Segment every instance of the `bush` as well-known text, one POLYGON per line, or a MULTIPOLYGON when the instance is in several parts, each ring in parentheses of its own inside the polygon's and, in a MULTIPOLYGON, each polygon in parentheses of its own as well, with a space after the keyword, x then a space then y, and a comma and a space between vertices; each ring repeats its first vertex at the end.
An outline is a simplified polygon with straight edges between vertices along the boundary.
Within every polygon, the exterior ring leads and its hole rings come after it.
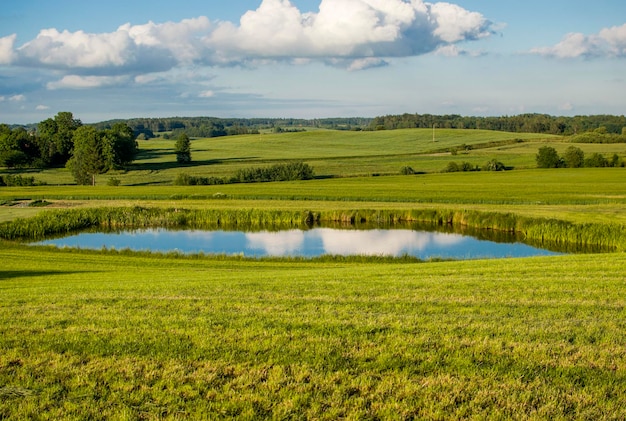
POLYGON ((20 151, 10 150, 5 152, 0 155, 0 165, 5 166, 9 168, 16 168, 26 166, 29 162, 29 158, 24 152, 20 151))
POLYGON ((197 185, 217 185, 226 184, 226 182, 223 178, 213 177, 201 177, 191 176, 185 173, 180 173, 174 181, 174 185, 194 186, 197 185))
POLYGON ((507 168, 505 166, 502 162, 495 160, 497 159, 493 159, 484 165, 483 170, 488 171, 503 171, 507 168))
POLYGON ((109 178, 108 183, 107 181, 107 186, 120 186, 122 181, 116 178, 109 178))
POLYGON ((234 178, 234 179, 241 183, 250 182, 290 181, 299 180, 308 180, 314 178, 314 171, 308 164, 300 162, 294 162, 296 163, 278 164, 266 168, 256 167, 238 170, 234 178))
POLYGON ((536 156, 537 168, 557 168, 565 166, 563 162, 559 156, 557 152, 553 147, 547 146, 540 147, 536 156))
POLYGON ((459 172, 460 170, 460 169, 459 165, 455 162, 449 162, 445 169, 444 168, 444 172, 459 172))
POLYGON ((449 162, 445 169, 444 168, 443 172, 462 172, 479 171, 480 169, 476 166, 475 166, 468 162, 457 163, 455 162, 449 162))
POLYGON ((565 165, 569 168, 581 168, 584 164, 584 153, 581 149, 574 146, 569 146, 566 150, 563 156, 563 161, 564 159, 565 165))
POLYGON ((411 175, 415 174, 415 172, 413 168, 409 166, 405 166, 401 168, 400 173, 402 175, 411 175))
POLYGON ((597 153, 593 153, 590 157, 584 160, 584 166, 587 167, 597 168, 604 167, 608 167, 609 163, 607 159, 601 154, 597 153))
POLYGON ((19 175, 6 175, 0 177, 0 186, 15 187, 24 187, 40 185, 46 184, 42 182, 36 181, 34 177, 23 177, 19 175))

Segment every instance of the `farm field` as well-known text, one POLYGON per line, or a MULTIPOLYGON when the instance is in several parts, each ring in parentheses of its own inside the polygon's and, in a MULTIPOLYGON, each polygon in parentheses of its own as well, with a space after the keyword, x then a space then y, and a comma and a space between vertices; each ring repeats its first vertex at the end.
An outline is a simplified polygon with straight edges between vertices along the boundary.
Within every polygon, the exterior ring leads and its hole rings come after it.
MULTIPOLYGON (((28 246, 15 241, 0 241, 0 419, 460 419, 626 419, 626 254, 619 252, 516 259, 422 262, 378 258, 246 259, 241 257, 164 255, 118 251, 77 251, 28 246)), ((0 225, 35 216, 54 219, 54 212, 109 208, 190 210, 224 212, 352 214, 359 211, 409 213, 427 210, 500 214, 624 232, 626 224, 626 170, 622 168, 535 170, 536 149, 547 144, 562 152, 571 144, 561 137, 463 130, 438 130, 434 148, 431 130, 402 130, 383 132, 341 132, 321 131, 193 140, 193 166, 176 166, 172 140, 141 141, 141 156, 127 171, 99 176, 96 187, 76 186, 66 169, 21 173, 49 183, 39 187, 0 187, 0 225), (228 177, 240 169, 287 161, 304 161, 314 167, 318 180, 207 186, 175 186, 171 183, 179 172, 202 176, 228 177), (440 173, 449 161, 467 161, 479 166, 495 158, 516 169, 504 172, 440 173), (409 165, 420 174, 398 175, 401 167, 409 165), (122 186, 105 186, 108 177, 118 177, 122 186), (27 206, 37 200, 45 201, 46 207, 27 206)), ((624 144, 578 146, 586 151, 626 157, 624 144)))

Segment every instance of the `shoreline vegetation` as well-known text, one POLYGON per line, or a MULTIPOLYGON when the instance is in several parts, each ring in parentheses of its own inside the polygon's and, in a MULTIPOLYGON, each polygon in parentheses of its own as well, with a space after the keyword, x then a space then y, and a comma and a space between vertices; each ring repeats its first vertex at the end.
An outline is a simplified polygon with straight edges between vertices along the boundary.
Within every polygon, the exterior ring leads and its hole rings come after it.
POLYGON ((593 223, 577 224, 561 220, 523 217, 510 213, 450 210, 442 209, 380 210, 360 210, 292 211, 249 209, 237 210, 129 207, 111 207, 47 211, 31 218, 14 220, 0 224, 0 238, 7 240, 39 240, 49 236, 72 233, 91 228, 116 229, 157 227, 207 229, 223 227, 264 228, 274 229, 303 228, 322 222, 337 222, 345 224, 391 224, 411 222, 429 223, 435 226, 449 226, 466 227, 478 230, 491 230, 521 234, 523 239, 533 244, 579 247, 586 246, 608 251, 626 251, 626 227, 619 224, 599 224, 593 223))

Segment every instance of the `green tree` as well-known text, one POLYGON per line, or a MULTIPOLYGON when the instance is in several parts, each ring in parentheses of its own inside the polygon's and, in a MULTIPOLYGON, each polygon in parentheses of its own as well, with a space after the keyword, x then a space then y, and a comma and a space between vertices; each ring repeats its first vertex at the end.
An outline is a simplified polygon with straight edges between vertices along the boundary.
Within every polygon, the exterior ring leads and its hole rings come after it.
POLYGON ((67 164, 77 183, 83 185, 95 185, 95 176, 104 172, 107 168, 106 157, 103 150, 103 135, 94 128, 89 126, 82 126, 75 131, 73 138, 74 148, 73 155, 67 164))
POLYGON ((191 162, 191 143, 189 138, 186 133, 181 133, 178 137, 175 146, 176 158, 178 163, 185 164, 191 162))
POLYGON ((536 160, 538 168, 558 168, 562 166, 562 161, 557 152, 553 147, 548 146, 540 147, 536 156, 536 160))
POLYGON ((592 153, 590 157, 584 160, 584 166, 587 167, 592 167, 596 168, 605 167, 609 166, 609 163, 607 159, 601 154, 597 153, 592 153))
POLYGON ((115 123, 112 127, 101 132, 103 144, 102 146, 107 170, 119 168, 132 162, 137 152, 137 145, 133 130, 127 125, 123 123, 115 123))
POLYGON ((569 146, 566 150, 563 155, 563 159, 565 164, 568 168, 579 168, 584 166, 584 152, 580 148, 573 146, 569 146))
POLYGON ((45 165, 63 165, 69 160, 72 155, 73 145, 73 135, 75 130, 82 126, 82 122, 78 119, 74 119, 72 112, 60 112, 52 119, 48 119, 43 121, 38 124, 38 137, 37 141, 42 160, 45 165))

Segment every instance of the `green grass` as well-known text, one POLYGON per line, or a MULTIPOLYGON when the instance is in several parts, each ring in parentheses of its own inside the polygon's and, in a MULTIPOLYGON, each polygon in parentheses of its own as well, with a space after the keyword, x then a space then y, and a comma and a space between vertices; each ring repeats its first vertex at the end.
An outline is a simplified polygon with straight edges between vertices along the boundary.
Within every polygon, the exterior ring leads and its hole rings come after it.
MULTIPOLYGON (((626 338, 626 257, 625 253, 577 255, 539 258, 417 263, 413 260, 347 259, 248 259, 236 258, 61 250, 1 241, 0 256, 0 419, 490 419, 626 419, 626 338)), ((338 216, 446 213, 469 225, 506 227, 533 218, 533 234, 582 230, 605 241, 626 228, 625 169, 535 170, 534 154, 546 142, 562 151, 569 145, 563 138, 490 132, 437 130, 437 142, 432 143, 432 130, 359 133, 323 131, 304 133, 193 140, 195 165, 181 169, 174 164, 173 141, 142 141, 142 156, 127 172, 101 176, 95 188, 74 186, 68 172, 62 169, 27 174, 53 185, 24 188, 0 188, 0 223, 36 216, 51 226, 75 214, 101 215, 104 207, 122 214, 139 206, 159 219, 163 208, 186 218, 192 215, 231 215, 248 220, 313 213, 338 216), (171 186, 178 171, 201 176, 226 176, 241 168, 272 164, 286 160, 301 160, 313 166, 318 174, 346 177, 297 182, 194 187, 171 186), (494 157, 518 169, 503 173, 438 173, 449 161, 483 163, 494 157), (374 177, 370 174, 395 174, 406 164, 427 175, 374 177), (477 148, 454 155, 440 151, 466 144, 477 148), (122 180, 122 187, 104 186, 111 175, 122 180), (38 198, 51 204, 40 209, 26 206, 38 198)), ((578 145, 586 151, 625 155, 621 145, 578 145)))
POLYGON ((10 419, 93 419, 302 418, 331 419, 394 418, 618 419, 626 417, 623 397, 626 392, 625 283, 626 260, 624 254, 488 261, 450 262, 421 264, 333 263, 159 258, 139 255, 58 252, 50 250, 2 247, 0 257, 5 264, 0 272, 0 417, 10 419))
MULTIPOLYGON (((231 177, 240 169, 281 163, 286 160, 303 161, 314 167, 318 176, 357 176, 378 174, 398 174, 402 166, 409 165, 421 172, 437 172, 442 170, 450 159, 450 154, 435 154, 464 144, 470 146, 486 145, 492 142, 508 142, 518 139, 534 142, 550 139, 559 141, 560 137, 545 135, 511 133, 479 130, 437 130, 436 142, 432 142, 432 130, 413 129, 375 132, 354 132, 323 130, 293 133, 235 136, 192 140, 192 164, 182 168, 177 164, 174 147, 175 140, 154 139, 146 141, 139 141, 140 152, 135 162, 125 171, 97 176, 97 183, 104 186, 110 177, 118 178, 124 185, 171 184, 181 171, 197 176, 231 177)), ((64 168, 41 171, 31 171, 27 175, 50 184, 73 184, 72 174, 64 168)), ((482 166, 486 161, 479 155, 475 160, 482 166)))

